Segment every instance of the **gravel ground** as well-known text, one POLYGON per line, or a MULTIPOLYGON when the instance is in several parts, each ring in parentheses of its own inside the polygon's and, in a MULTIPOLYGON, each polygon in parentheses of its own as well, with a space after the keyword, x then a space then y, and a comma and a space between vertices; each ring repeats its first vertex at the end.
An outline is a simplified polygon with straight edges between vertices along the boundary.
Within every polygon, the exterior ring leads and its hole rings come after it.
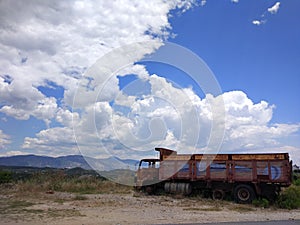
POLYGON ((66 193, 43 193, 35 195, 28 195, 24 196, 20 193, 17 195, 0 195, 0 224, 65 224, 69 225, 84 224, 151 224, 170 224, 203 223, 245 221, 295 220, 300 220, 300 210, 285 210, 272 208, 258 208, 251 205, 241 205, 225 201, 215 201, 198 197, 166 196, 149 196, 135 193, 125 194, 110 194, 78 195, 66 193))

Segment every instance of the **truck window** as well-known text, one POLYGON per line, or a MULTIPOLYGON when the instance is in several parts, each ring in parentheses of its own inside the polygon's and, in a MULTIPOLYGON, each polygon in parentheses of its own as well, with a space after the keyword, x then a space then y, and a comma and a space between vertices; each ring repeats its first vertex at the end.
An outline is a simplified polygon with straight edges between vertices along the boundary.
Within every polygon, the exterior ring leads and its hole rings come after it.
POLYGON ((150 164, 149 166, 150 163, 148 162, 142 161, 140 165, 141 170, 143 168, 149 168, 150 164))
POLYGON ((141 161, 140 168, 139 166, 140 169, 145 168, 159 168, 159 162, 155 162, 141 161))

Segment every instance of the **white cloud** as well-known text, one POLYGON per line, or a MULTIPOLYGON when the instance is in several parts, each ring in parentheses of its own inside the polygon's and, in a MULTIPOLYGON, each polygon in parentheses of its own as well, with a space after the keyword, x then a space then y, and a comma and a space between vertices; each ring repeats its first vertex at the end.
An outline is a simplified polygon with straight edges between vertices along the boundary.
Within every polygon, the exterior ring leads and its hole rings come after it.
MULTIPOLYGON (((267 18, 266 11, 259 17, 262 19, 253 20, 252 23, 253 24, 258 26, 266 23, 267 22, 267 18)), ((280 7, 280 2, 276 2, 273 6, 267 9, 268 12, 272 14, 276 14, 278 11, 280 7)))
POLYGON ((1 158, 2 157, 5 157, 19 155, 27 155, 30 153, 19 151, 8 151, 4 153, 0 153, 1 158))
POLYGON ((3 130, 0 130, 0 150, 3 149, 4 149, 7 147, 5 146, 11 143, 11 137, 3 132, 3 130))
POLYGON ((251 22, 255 25, 260 25, 262 23, 258 20, 254 20, 251 22))
POLYGON ((254 20, 253 19, 252 24, 259 26, 266 23, 266 20, 254 20))
POLYGON ((280 2, 276 2, 273 6, 267 9, 269 13, 270 12, 272 14, 276 14, 278 11, 280 7, 280 2))
POLYGON ((79 121, 79 117, 80 117, 78 113, 74 112, 72 112, 66 109, 61 109, 61 108, 57 111, 55 120, 65 126, 70 127, 73 125, 71 124, 77 124, 79 121))
POLYGON ((22 148, 25 149, 36 149, 34 153, 41 154, 45 154, 54 156, 55 155, 59 155, 78 154, 78 149, 76 141, 74 137, 74 133, 72 128, 66 127, 57 127, 53 128, 50 128, 46 130, 43 130, 36 134, 36 138, 26 137, 24 141, 22 148))
MULTIPOLYGON (((0 94, 1 98, 0 112, 20 120, 27 120, 32 116, 45 121, 50 127, 50 121, 55 119, 64 126, 70 127, 70 117, 78 119, 80 115, 66 110, 72 106, 79 78, 95 61, 118 47, 132 43, 149 41, 149 46, 144 46, 144 50, 139 52, 133 52, 130 59, 132 64, 147 53, 151 53, 162 44, 161 40, 168 36, 171 26, 168 20, 170 10, 180 8, 183 12, 197 3, 193 0, 156 0, 149 2, 135 0, 99 1, 79 0, 75 1, 55 0, 50 3, 43 1, 9 1, 5 0, 0 2, 0 94), (47 86, 49 81, 65 89, 61 106, 56 98, 47 96, 38 89, 41 86, 47 86)), ((26 138, 23 147, 34 149, 35 145, 40 144, 44 146, 53 141, 61 138, 51 131, 56 128, 49 128, 47 132, 43 131, 37 134, 37 138, 26 138), (43 139, 47 134, 51 136, 50 140, 43 139)), ((106 89, 102 89, 101 101, 107 101, 113 98, 119 92, 118 79, 113 74, 108 81, 106 89)), ((83 96, 77 98, 85 106, 89 106, 97 97, 97 92, 90 93, 80 90, 83 96)), ((130 69, 141 77, 148 77, 147 71, 141 66, 132 65, 130 69)), ((101 76, 96 76, 94 80, 101 83, 101 76)), ((57 128, 58 133, 62 132, 64 128, 57 128)), ((102 87, 96 84, 97 91, 102 87)), ((109 63, 114 65, 114 59, 109 63)), ((94 85, 92 80, 90 85, 94 85)))
POLYGON ((201 0, 201 1, 200 5, 203 6, 205 6, 207 2, 206 0, 201 0))
POLYGON ((0 83, 1 103, 5 105, 1 109, 0 107, 0 112, 6 113, 7 115, 12 116, 18 119, 24 120, 28 119, 31 115, 43 120, 47 121, 52 118, 54 114, 57 107, 56 103, 56 99, 51 97, 49 98, 46 97, 35 88, 30 85, 26 85, 26 81, 18 80, 14 80, 13 77, 11 82, 7 82, 7 78, 0 77, 0 83))
MULTIPOLYGON (((217 97, 208 95, 202 100, 190 89, 184 89, 176 88, 164 78, 154 75, 148 77, 151 87, 151 93, 141 99, 123 95, 122 101, 126 101, 126 97, 130 98, 131 104, 125 104, 126 110, 116 111, 114 107, 106 102, 97 102, 84 108, 84 112, 78 120, 74 126, 75 134, 82 154, 93 156, 108 156, 115 153, 118 157, 129 158, 134 157, 138 158, 145 157, 145 151, 149 151, 158 145, 175 149, 183 153, 194 152, 194 145, 198 152, 206 150, 207 143, 211 137, 212 119, 211 104, 219 98, 224 99, 226 115, 225 134, 221 151, 228 152, 269 152, 275 149, 281 149, 286 145, 281 141, 300 130, 300 124, 271 124, 274 107, 265 101, 254 103, 243 91, 235 91, 227 92, 217 97)), ((64 149, 66 145, 66 136, 58 135, 66 130, 71 132, 71 128, 52 128, 41 132, 34 138, 26 138, 23 148, 37 148, 41 145, 43 149, 64 149)), ((75 142, 72 138, 70 134, 67 139, 75 148, 75 142)), ((70 117, 70 111, 66 114, 70 117)))
MULTIPOLYGON (((148 73, 144 66, 133 63, 162 46, 162 40, 170 35, 171 26, 168 20, 169 12, 176 7, 186 11, 197 1, 165 0, 142 1, 138 0, 96 1, 82 0, 72 1, 56 0, 50 3, 46 1, 23 1, 5 0, 0 2, 0 80, 1 112, 17 119, 25 120, 32 116, 46 122, 49 127, 39 132, 33 137, 25 137, 22 148, 39 154, 56 155, 77 154, 79 146, 82 153, 104 157, 113 154, 124 158, 139 157, 157 146, 176 148, 181 151, 189 151, 195 144, 199 151, 204 150, 209 140, 213 120, 220 116, 217 112, 212 113, 212 104, 216 104, 223 97, 227 115, 224 145, 223 149, 230 151, 256 149, 282 149, 285 145, 280 141, 289 135, 299 131, 299 125, 279 124, 271 124, 274 107, 266 102, 253 103, 247 95, 240 91, 228 92, 216 97, 209 95, 202 99, 197 96, 191 88, 177 88, 164 78, 148 73), (128 74, 136 74, 138 78, 149 86, 149 91, 138 95, 127 93, 128 89, 121 90, 117 76, 124 76, 128 74), (63 98, 47 96, 39 90, 40 86, 48 86, 50 81, 64 89, 63 98), (91 67, 99 58, 101 67, 91 67), (51 127, 51 120, 59 123, 59 127, 51 127), (76 95, 74 112, 71 112, 74 97, 76 95)), ((0 131, 0 148, 12 142, 11 137, 0 131)), ((277 2, 268 12, 276 13, 280 6, 277 2)), ((265 20, 254 20, 253 25, 265 24, 265 20)), ((201 5, 205 5, 206 1, 200 1, 201 5)), ((295 147, 289 146, 295 152, 295 147)), ((237 4, 237 0, 231 0, 237 4)))
POLYGON ((128 65, 127 67, 123 68, 117 72, 118 76, 125 76, 129 74, 133 74, 138 76, 141 80, 146 79, 149 77, 149 74, 144 65, 136 64, 133 65, 128 65))
POLYGON ((0 1, 0 75, 9 75, 13 82, 5 82, 0 80, 1 105, 4 107, 3 112, 18 119, 28 119, 30 115, 49 121, 53 116, 47 115, 46 118, 41 118, 45 112, 39 113, 35 110, 44 110, 45 107, 41 107, 36 103, 44 104, 49 101, 36 87, 45 86, 47 81, 53 82, 65 89, 65 103, 71 106, 73 94, 77 84, 77 78, 100 57, 117 47, 130 43, 141 41, 159 40, 169 34, 170 25, 168 21, 168 14, 170 10, 178 7, 185 11, 193 5, 194 1, 183 1, 175 0, 171 1, 155 0, 150 2, 122 0, 114 1, 80 1, 54 1, 50 3, 42 1, 33 1, 29 0, 25 2, 11 1, 0 1))
POLYGON ((227 114, 228 119, 227 126, 232 127, 236 125, 240 126, 241 125, 250 125, 254 124, 259 126, 260 125, 264 125, 269 123, 272 117, 273 110, 274 106, 272 105, 270 106, 267 102, 263 101, 259 103, 255 104, 251 101, 244 92, 238 91, 232 91, 223 94, 223 98, 225 103, 225 107, 227 114))
POLYGON ((231 0, 231 2, 236 3, 240 2, 238 1, 240 0, 231 0))

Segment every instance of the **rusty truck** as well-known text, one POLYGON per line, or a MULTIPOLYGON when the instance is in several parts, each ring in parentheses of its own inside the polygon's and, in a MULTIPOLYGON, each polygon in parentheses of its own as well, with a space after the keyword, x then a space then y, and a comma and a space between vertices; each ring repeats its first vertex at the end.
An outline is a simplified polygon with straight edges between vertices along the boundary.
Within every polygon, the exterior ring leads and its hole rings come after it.
POLYGON ((289 158, 289 153, 249 154, 179 154, 174 150, 163 148, 155 148, 159 153, 159 158, 148 158, 140 160, 136 175, 135 189, 151 193, 158 191, 168 193, 188 195, 194 192, 199 192, 204 191, 210 194, 213 199, 222 199, 226 196, 233 196, 234 200, 239 203, 251 203, 256 197, 263 197, 273 201, 280 191, 282 187, 287 187, 291 185, 292 179, 292 163, 289 158))

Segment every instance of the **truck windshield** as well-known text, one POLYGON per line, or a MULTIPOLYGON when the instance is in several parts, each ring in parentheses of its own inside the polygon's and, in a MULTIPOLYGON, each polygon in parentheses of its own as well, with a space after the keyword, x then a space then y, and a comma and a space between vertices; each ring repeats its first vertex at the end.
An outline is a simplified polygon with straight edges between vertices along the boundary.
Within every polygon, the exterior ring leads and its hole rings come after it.
POLYGON ((141 160, 139 166, 140 169, 147 168, 159 168, 159 161, 142 160, 141 160))

